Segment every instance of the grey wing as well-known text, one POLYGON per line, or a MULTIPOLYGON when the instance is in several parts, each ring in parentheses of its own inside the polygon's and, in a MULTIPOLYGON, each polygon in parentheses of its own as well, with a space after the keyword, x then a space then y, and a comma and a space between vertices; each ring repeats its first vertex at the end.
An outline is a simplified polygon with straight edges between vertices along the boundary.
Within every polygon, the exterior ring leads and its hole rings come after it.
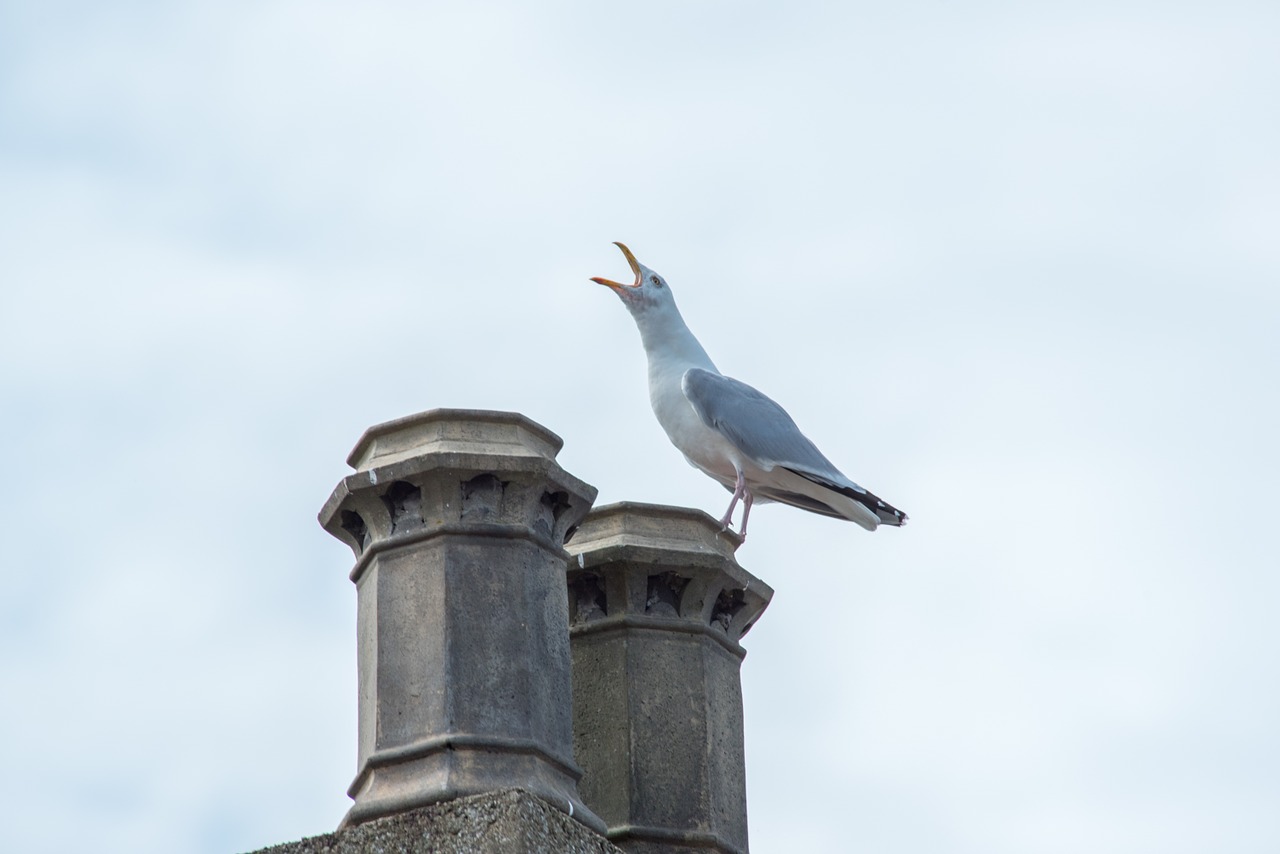
POLYGON ((799 429, 791 417, 779 404, 745 383, 701 368, 691 368, 683 375, 682 388, 686 397, 704 423, 722 434, 755 463, 765 469, 780 466, 810 475, 836 486, 866 492, 842 474, 799 429))

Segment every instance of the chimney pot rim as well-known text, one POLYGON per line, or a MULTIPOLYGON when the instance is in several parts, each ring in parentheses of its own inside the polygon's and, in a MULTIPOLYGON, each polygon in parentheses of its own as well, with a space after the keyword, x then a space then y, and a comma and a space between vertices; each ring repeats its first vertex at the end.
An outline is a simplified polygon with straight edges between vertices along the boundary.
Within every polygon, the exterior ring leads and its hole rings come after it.
POLYGON ((563 439, 557 434, 522 413, 512 411, 454 408, 437 408, 392 419, 366 428, 347 457, 347 464, 353 469, 359 470, 364 459, 378 439, 411 428, 439 422, 482 423, 511 425, 525 429, 549 445, 552 451, 551 458, 555 457, 563 447, 563 439))

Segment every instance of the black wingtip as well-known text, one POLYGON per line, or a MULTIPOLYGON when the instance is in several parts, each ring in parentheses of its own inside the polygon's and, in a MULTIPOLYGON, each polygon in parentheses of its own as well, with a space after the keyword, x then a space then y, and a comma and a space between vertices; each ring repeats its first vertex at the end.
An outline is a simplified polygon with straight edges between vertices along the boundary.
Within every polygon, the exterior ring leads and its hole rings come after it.
MULTIPOLYGON (((879 523, 897 527, 905 525, 909 518, 906 513, 895 508, 872 493, 835 483, 801 470, 789 468, 787 470, 841 494, 863 505, 877 517, 879 523)), ((833 510, 828 514, 843 517, 842 513, 833 510)))

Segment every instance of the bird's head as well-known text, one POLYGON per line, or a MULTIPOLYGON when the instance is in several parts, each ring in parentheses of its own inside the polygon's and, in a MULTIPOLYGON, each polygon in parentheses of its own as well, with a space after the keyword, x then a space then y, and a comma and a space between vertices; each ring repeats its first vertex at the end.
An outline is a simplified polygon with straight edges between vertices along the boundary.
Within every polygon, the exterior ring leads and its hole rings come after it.
POLYGON ((624 284, 600 277, 593 277, 591 281, 610 287, 621 299, 633 315, 639 316, 653 309, 668 306, 674 307, 674 301, 667 283, 661 275, 641 264, 624 244, 615 242, 626 258, 635 276, 635 282, 631 284, 624 284))

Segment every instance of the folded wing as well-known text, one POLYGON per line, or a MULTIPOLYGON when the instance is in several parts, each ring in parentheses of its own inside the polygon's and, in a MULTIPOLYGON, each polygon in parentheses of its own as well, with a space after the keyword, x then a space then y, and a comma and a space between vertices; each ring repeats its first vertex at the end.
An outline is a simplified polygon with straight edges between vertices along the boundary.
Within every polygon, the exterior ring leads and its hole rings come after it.
POLYGON ((824 514, 844 517, 870 528, 880 523, 899 525, 906 521, 907 516, 876 497, 841 473, 799 429, 792 418, 779 404, 745 383, 701 368, 692 368, 683 375, 682 390, 702 421, 725 437, 759 468, 770 471, 781 468, 803 480, 803 491, 787 478, 751 486, 754 494, 824 514), (827 490, 852 501, 840 501, 833 496, 824 494, 827 490))

